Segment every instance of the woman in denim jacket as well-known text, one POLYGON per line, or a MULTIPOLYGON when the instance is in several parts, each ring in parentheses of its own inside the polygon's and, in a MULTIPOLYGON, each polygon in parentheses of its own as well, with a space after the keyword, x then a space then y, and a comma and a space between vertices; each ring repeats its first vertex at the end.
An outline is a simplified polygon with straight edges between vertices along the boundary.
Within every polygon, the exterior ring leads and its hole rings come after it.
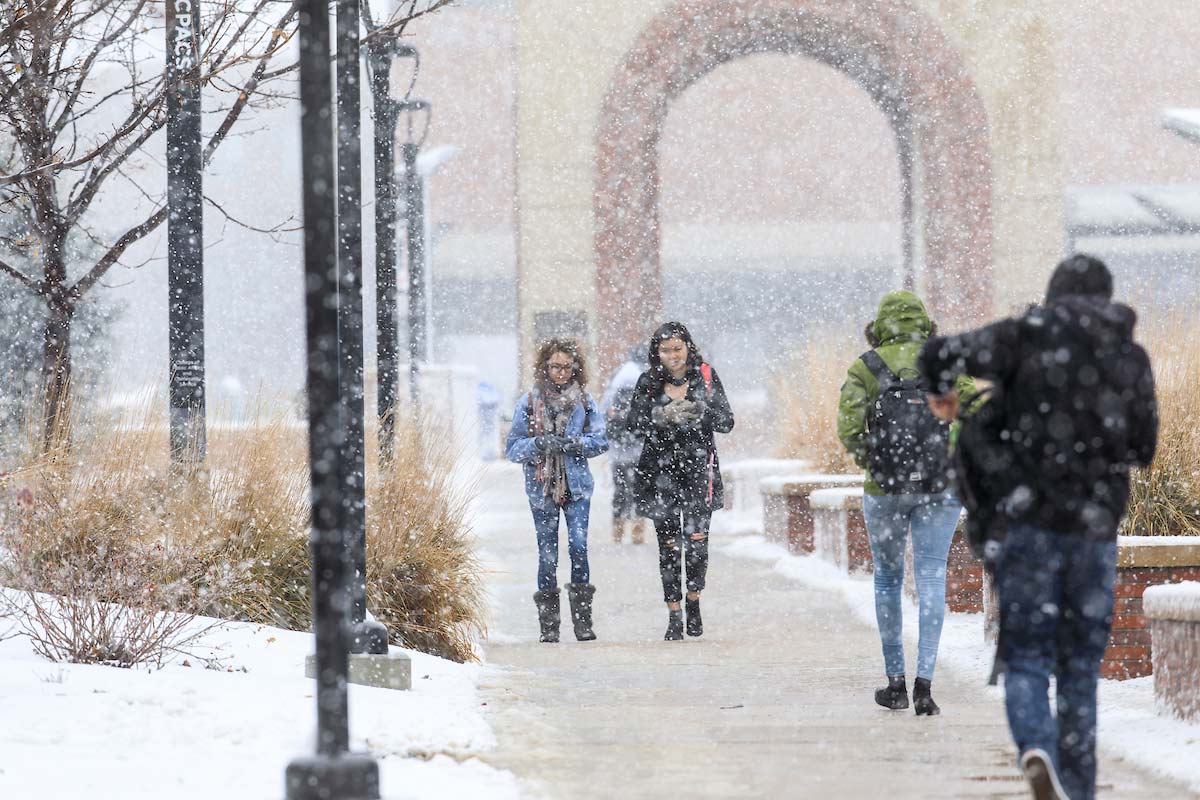
POLYGON ((572 580, 566 585, 575 635, 579 641, 594 640, 592 604, 595 588, 590 582, 587 545, 590 504, 594 483, 587 461, 608 449, 604 420, 592 398, 585 391, 587 376, 585 360, 577 340, 569 338, 551 338, 540 345, 535 359, 533 389, 519 399, 505 447, 508 460, 523 464, 525 487, 535 526, 539 553, 538 590, 533 596, 538 611, 542 642, 559 642, 560 615, 560 594, 557 579, 559 517, 565 518, 572 580))

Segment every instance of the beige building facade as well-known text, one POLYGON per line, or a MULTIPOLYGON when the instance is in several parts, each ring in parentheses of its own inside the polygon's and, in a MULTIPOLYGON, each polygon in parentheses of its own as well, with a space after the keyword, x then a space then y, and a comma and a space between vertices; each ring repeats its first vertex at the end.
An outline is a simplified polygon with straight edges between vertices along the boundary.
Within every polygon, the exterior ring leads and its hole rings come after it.
POLYGON ((661 313, 661 235, 658 145, 671 104, 694 83, 734 62, 768 53, 816 60, 847 75, 868 94, 894 131, 899 165, 904 276, 946 318, 968 321, 1036 296, 1044 281, 1042 267, 1062 254, 1064 185, 1056 117, 1058 97, 1051 26, 1037 0, 982 4, 968 0, 615 0, 603 4, 568 0, 518 0, 515 13, 517 254, 519 322, 523 353, 537 336, 555 332, 584 333, 597 345, 603 362, 609 364, 661 313))

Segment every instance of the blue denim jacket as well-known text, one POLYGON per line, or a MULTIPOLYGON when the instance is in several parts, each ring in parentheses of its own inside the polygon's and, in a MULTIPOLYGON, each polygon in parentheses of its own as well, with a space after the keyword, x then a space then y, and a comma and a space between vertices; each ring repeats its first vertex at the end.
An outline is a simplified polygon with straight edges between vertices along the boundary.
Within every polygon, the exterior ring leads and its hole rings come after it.
MULTIPOLYGON (((585 394, 583 402, 577 405, 569 418, 565 435, 569 438, 579 438, 582 442, 582 452, 567 452, 564 459, 568 485, 573 500, 590 499, 595 485, 586 460, 605 452, 608 448, 604 419, 591 397, 585 394)), ((526 491, 531 507, 539 509, 553 508, 553 501, 546 495, 544 484, 536 479, 537 462, 540 455, 535 448, 530 421, 531 396, 527 393, 518 401, 506 443, 506 456, 510 461, 523 464, 526 491)))

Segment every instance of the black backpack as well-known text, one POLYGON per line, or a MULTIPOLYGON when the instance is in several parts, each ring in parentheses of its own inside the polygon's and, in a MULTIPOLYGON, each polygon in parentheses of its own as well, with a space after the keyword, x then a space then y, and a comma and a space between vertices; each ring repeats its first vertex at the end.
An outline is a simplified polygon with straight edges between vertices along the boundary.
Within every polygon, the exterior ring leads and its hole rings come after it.
POLYGON ((928 389, 919 377, 902 378, 893 373, 876 351, 872 350, 862 355, 861 359, 878 382, 879 394, 869 412, 867 422, 868 467, 871 477, 886 494, 939 494, 949 486, 949 424, 936 418, 928 406, 926 397, 928 389))

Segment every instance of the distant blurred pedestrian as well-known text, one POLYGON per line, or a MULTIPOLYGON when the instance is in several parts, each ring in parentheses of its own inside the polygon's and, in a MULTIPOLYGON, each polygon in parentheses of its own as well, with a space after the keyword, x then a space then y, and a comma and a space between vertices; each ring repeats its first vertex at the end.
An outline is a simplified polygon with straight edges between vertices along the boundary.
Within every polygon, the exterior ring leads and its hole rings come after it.
POLYGON ((1037 798, 1093 799, 1096 774, 1096 695, 1099 669, 1111 632, 1118 527, 1127 507, 1130 468, 1149 465, 1156 450, 1158 422, 1153 375, 1147 354, 1132 338, 1137 315, 1128 307, 1112 301, 1113 277, 1100 259, 1076 254, 1062 261, 1051 276, 1044 303, 1023 314, 950 338, 932 337, 921 352, 920 369, 934 391, 929 403, 937 415, 953 420, 960 410, 954 379, 964 374, 995 382, 1011 461, 1009 490, 998 508, 1005 520, 996 566, 1000 611, 999 657, 1004 666, 1008 722, 1020 754, 1020 764, 1037 798), (1056 714, 1051 713, 1047 692, 1051 673, 1056 677, 1056 714))
POLYGON ((920 298, 910 291, 891 291, 881 299, 875 319, 866 326, 866 338, 871 348, 851 364, 839 398, 838 436, 858 464, 866 470, 863 510, 873 561, 876 615, 888 685, 875 691, 875 702, 894 711, 909 708, 903 640, 902 600, 907 542, 911 532, 915 579, 919 604, 919 637, 913 700, 916 715, 937 715, 941 711, 932 698, 931 688, 944 618, 948 552, 962 508, 949 486, 949 424, 936 418, 924 402, 930 386, 921 382, 915 367, 919 350, 935 328, 920 298))
POLYGON ((485 381, 480 381, 476 389, 476 399, 479 422, 479 455, 484 460, 493 460, 499 457, 499 450, 497 434, 497 421, 499 402, 499 394, 491 384, 485 381))
POLYGON ((643 349, 639 346, 632 348, 626 360, 614 373, 600 402, 600 409, 605 418, 609 447, 609 457, 613 479, 612 526, 614 542, 620 543, 623 539, 625 523, 631 521, 631 540, 633 544, 644 544, 645 521, 637 516, 635 491, 636 467, 642 448, 642 436, 627 427, 627 420, 638 378, 646 368, 643 349))
POLYGON ((569 557, 571 562, 571 582, 566 584, 576 638, 581 641, 593 640, 592 604, 595 588, 590 582, 587 543, 590 504, 594 483, 586 459, 600 455, 608 448, 603 417, 585 389, 587 380, 586 363, 578 341, 568 338, 552 338, 540 344, 535 358, 533 387, 517 404, 505 448, 508 460, 524 464, 525 489, 534 521, 538 545, 538 590, 534 595, 543 642, 559 642, 560 614, 560 593, 557 580, 559 513, 566 519, 569 557))
POLYGON ((703 631, 699 600, 705 585, 709 558, 708 541, 711 514, 723 506, 723 492, 714 433, 728 433, 734 427, 734 416, 717 373, 704 361, 685 325, 668 321, 651 336, 648 353, 649 369, 639 377, 626 426, 645 438, 635 475, 638 512, 654 520, 659 546, 660 574, 670 618, 664 640, 682 641, 684 630, 681 577, 681 551, 686 549, 687 611, 687 635, 700 636, 703 631))

